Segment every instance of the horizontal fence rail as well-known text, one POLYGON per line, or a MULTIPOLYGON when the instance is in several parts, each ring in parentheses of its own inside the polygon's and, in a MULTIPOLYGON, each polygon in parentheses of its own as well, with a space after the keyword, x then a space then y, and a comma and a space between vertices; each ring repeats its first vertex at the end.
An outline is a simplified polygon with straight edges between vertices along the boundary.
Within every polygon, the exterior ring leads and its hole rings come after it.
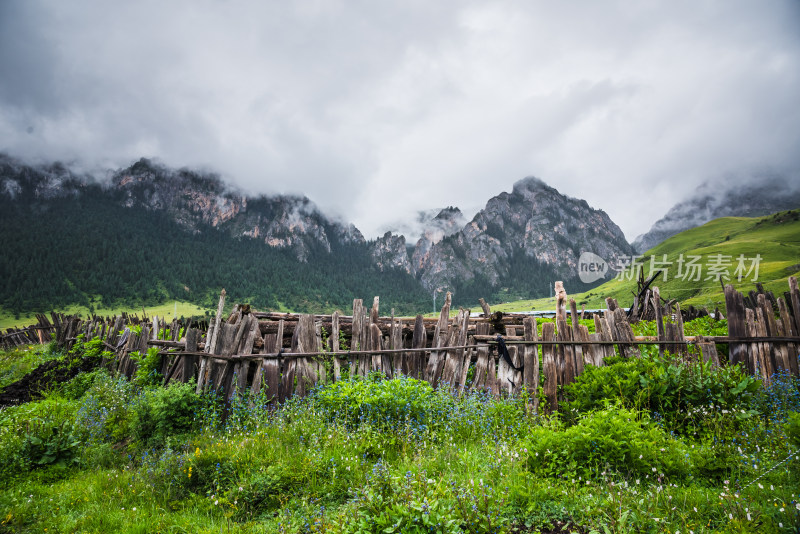
POLYGON ((558 410, 559 386, 573 382, 589 365, 602 366, 608 356, 638 357, 642 346, 657 346, 660 354, 668 351, 687 361, 700 360, 715 365, 740 365, 768 385, 776 371, 798 375, 798 351, 800 347, 800 295, 795 277, 791 277, 786 298, 751 292, 746 298, 729 285, 725 289, 728 336, 685 336, 680 304, 661 300, 658 287, 646 288, 647 303, 636 303, 655 319, 658 336, 634 336, 630 314, 609 297, 604 313, 593 313, 594 333, 574 319, 581 317, 574 300, 568 299, 561 283, 556 282, 557 310, 553 321, 526 315, 494 314, 482 299, 483 316, 473 317, 463 308, 451 317, 451 295, 447 295, 438 318, 380 316, 378 296, 368 309, 359 298, 354 300, 352 315, 305 315, 252 311, 248 305, 237 305, 226 318, 222 316, 226 295, 222 290, 216 314, 209 323, 131 316, 83 319, 51 313, 51 319, 37 314, 37 324, 24 329, 11 329, 0 337, 3 348, 54 340, 60 347, 69 348, 82 336, 86 340, 98 337, 112 356, 105 363, 111 370, 130 378, 137 371, 137 354, 157 347, 163 383, 196 381, 197 392, 212 390, 220 392, 228 399, 237 394, 266 395, 270 402, 279 403, 294 395, 305 396, 317 385, 341 380, 345 376, 364 376, 375 373, 388 377, 400 374, 429 382, 434 387, 447 386, 459 394, 469 389, 485 390, 496 396, 528 393, 530 410, 538 411, 539 386, 544 390, 548 411, 558 410), (727 345, 727 358, 722 356, 716 345, 727 345))

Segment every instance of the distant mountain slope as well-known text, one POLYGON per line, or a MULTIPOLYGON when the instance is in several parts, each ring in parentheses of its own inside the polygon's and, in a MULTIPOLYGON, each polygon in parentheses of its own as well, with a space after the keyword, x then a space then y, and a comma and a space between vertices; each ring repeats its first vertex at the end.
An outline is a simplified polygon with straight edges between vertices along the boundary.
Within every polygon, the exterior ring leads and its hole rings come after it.
POLYGON ((384 304, 400 313, 426 309, 432 290, 454 292, 453 306, 470 306, 482 296, 493 301, 548 294, 552 280, 578 283, 577 258, 587 250, 613 261, 632 252, 621 231, 603 211, 590 208, 585 201, 564 196, 537 178, 518 181, 511 192, 495 195, 469 223, 457 207, 419 215, 413 226, 422 232, 414 243, 390 232, 370 242, 352 225, 326 216, 307 197, 287 195, 251 197, 227 185, 214 173, 171 168, 143 158, 128 167, 106 173, 99 179, 61 164, 31 166, 0 154, 0 244, 5 252, 0 262, 0 308, 18 313, 68 305, 157 304, 174 298, 205 305, 212 304, 219 289, 225 287, 232 299, 248 300, 257 306, 300 311, 347 309, 354 299, 380 295, 384 304))
POLYGON ((226 190, 218 178, 186 171, 172 171, 143 160, 115 174, 110 182, 97 183, 89 176, 74 174, 64 166, 30 167, 7 158, 0 160, 0 242, 0 307, 18 313, 71 305, 156 304, 172 298, 212 306, 221 287, 226 289, 232 301, 248 301, 261 308, 321 311, 351 308, 353 297, 368 299, 380 294, 383 305, 396 308, 399 313, 411 313, 427 303, 427 295, 412 276, 403 271, 376 268, 371 258, 370 246, 356 229, 325 219, 308 200, 299 197, 247 198, 226 190))
POLYGON ((703 224, 711 220, 722 217, 758 217, 785 210, 800 208, 800 188, 779 177, 765 177, 752 184, 725 189, 726 184, 704 184, 698 188, 692 198, 677 204, 670 209, 665 216, 656 222, 648 232, 637 237, 632 244, 637 253, 643 253, 666 239, 683 231, 703 224))
POLYGON ((591 208, 585 201, 565 196, 539 179, 530 177, 516 183, 511 193, 501 193, 488 201, 485 208, 460 230, 431 245, 424 256, 415 255, 418 278, 429 291, 438 287, 453 288, 458 292, 489 297, 503 291, 519 295, 547 295, 550 284, 557 279, 578 283, 578 258, 582 252, 589 251, 614 261, 633 252, 621 231, 605 212, 591 208))
MULTIPOLYGON (((721 283, 731 283, 740 291, 748 291, 754 288, 756 281, 763 283, 765 288, 781 296, 788 288, 788 277, 800 274, 800 209, 754 218, 730 217, 717 219, 669 238, 651 250, 639 262, 643 267, 645 276, 649 276, 651 258, 655 259, 654 267, 667 269, 667 280, 660 276, 652 285, 659 287, 662 297, 680 301, 685 307, 690 305, 724 309, 724 296, 721 283), (689 267, 690 260, 698 267, 689 267)), ((616 298, 622 306, 630 306, 637 286, 634 275, 630 279, 620 280, 616 278, 586 292, 577 291, 567 285, 567 290, 576 301, 586 304, 587 308, 604 308, 604 297, 616 298)), ((535 301, 512 303, 500 308, 506 310, 551 309, 552 301, 535 301)))

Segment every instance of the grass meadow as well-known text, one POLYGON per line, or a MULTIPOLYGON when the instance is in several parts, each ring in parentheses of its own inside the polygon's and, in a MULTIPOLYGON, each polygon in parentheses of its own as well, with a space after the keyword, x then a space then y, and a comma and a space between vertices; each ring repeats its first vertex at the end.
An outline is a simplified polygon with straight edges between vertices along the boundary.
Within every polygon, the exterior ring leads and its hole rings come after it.
MULTIPOLYGON (((797 379, 777 374, 768 389, 737 367, 720 368, 647 350, 639 359, 610 358, 605 367, 588 367, 575 383, 563 388, 559 414, 532 414, 526 396, 495 399, 478 390, 460 395, 407 377, 350 379, 315 389, 310 396, 273 406, 266 396, 238 397, 227 406, 221 393, 195 394, 193 384, 162 386, 145 354, 131 382, 99 369, 53 385, 36 401, 0 409, 0 533, 124 532, 137 533, 454 533, 573 532, 584 533, 665 532, 797 532, 800 527, 800 397, 797 379)), ((75 364, 103 356, 101 344, 86 340, 64 355, 48 345, 0 354, 0 385, 6 385, 46 360, 58 359, 75 364)), ((709 334, 726 326, 706 319, 686 327, 709 334)), ((654 325, 640 322, 636 333, 646 333, 654 325)))

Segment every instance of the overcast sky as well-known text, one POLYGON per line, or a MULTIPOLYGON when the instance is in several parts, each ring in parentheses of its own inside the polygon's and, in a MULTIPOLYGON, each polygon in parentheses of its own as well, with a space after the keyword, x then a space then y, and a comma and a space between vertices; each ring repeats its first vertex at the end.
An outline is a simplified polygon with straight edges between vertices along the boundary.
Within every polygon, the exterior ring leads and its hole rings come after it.
POLYGON ((764 172, 783 173, 800 183, 800 4, 797 0, 643 1, 403 1, 83 0, 0 0, 0 151, 25 159, 77 161, 86 166, 125 166, 142 156, 156 158, 167 165, 214 169, 248 193, 304 193, 328 213, 341 215, 371 237, 422 210, 456 204, 470 216, 489 199, 530 174, 607 212, 631 240, 706 180, 745 180, 764 172))

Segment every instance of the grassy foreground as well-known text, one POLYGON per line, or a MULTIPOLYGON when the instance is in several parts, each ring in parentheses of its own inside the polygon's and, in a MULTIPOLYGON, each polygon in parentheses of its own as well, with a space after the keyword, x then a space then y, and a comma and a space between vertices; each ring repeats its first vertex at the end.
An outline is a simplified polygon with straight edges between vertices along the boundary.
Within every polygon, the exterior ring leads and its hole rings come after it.
MULTIPOLYGON (((226 410, 219 395, 195 396, 192 384, 160 388, 151 356, 141 356, 140 371, 131 383, 99 369, 51 387, 43 399, 0 410, 0 532, 133 532, 238 533, 323 532, 349 533, 562 532, 795 532, 800 526, 800 398, 797 381, 778 375, 768 390, 736 368, 717 369, 648 353, 638 360, 611 359, 606 367, 589 369, 565 391, 560 417, 531 415, 522 398, 493 399, 478 391, 460 396, 409 378, 348 380, 317 389, 309 398, 293 400, 277 409, 267 405, 264 397, 239 399, 226 410)), ((44 348, 22 350, 0 358, 0 372, 9 380, 26 372, 26 361, 39 362, 54 358, 75 364, 101 356, 101 344, 87 341, 67 355, 44 348)))

